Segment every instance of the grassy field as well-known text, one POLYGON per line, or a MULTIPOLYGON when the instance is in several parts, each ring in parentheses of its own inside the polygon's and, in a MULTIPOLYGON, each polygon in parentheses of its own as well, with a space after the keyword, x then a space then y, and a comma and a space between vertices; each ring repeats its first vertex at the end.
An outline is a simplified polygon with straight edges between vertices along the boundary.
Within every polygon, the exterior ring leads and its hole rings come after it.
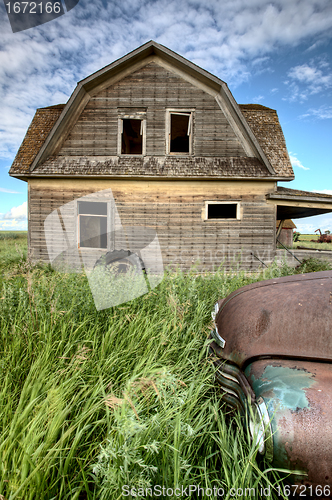
POLYGON ((0 273, 2 269, 11 265, 14 265, 23 259, 26 259, 27 253, 27 232, 18 232, 0 231, 0 273))
POLYGON ((178 273, 167 275, 157 288, 144 296, 120 306, 96 312, 85 275, 57 274, 48 267, 32 266, 26 260, 26 238, 0 238, 0 332, 0 500, 7 500, 89 500, 120 499, 126 485, 136 489, 156 485, 173 488, 198 484, 205 488, 219 488, 224 491, 223 498, 232 498, 232 491, 237 490, 236 498, 247 498, 246 488, 255 488, 255 498, 279 498, 271 485, 278 483, 278 473, 256 457, 257 453, 237 414, 227 411, 214 384, 214 369, 206 357, 212 310, 215 301, 241 286, 256 280, 293 273, 293 269, 273 267, 253 277, 239 272, 227 276, 221 272, 204 276, 178 273), (270 486, 271 494, 262 496, 259 491, 270 486))
POLYGON ((313 242, 310 240, 316 240, 319 238, 319 234, 301 234, 298 241, 293 243, 293 248, 302 247, 308 248, 311 249, 328 250, 332 251, 332 244, 330 243, 323 243, 313 242))

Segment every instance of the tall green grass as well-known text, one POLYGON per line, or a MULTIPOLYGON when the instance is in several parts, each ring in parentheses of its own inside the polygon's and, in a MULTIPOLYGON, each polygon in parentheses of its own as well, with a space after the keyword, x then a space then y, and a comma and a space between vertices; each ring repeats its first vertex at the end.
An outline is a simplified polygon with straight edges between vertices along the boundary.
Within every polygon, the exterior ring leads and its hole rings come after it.
POLYGON ((25 260, 27 256, 27 232, 10 232, 0 231, 0 279, 6 269, 10 268, 13 265, 17 264, 23 260, 25 260))
MULTIPOLYGON (((255 488, 256 497, 260 497, 260 489, 278 481, 276 472, 270 471, 263 462, 257 465, 256 453, 238 415, 226 411, 214 382, 214 369, 206 357, 213 305, 217 299, 252 281, 290 273, 291 269, 273 267, 255 277, 239 272, 229 276, 220 272, 199 277, 193 272, 168 274, 157 288, 146 295, 120 306, 96 312, 85 275, 56 274, 50 268, 30 265, 23 259, 6 267, 6 278, 0 286, 0 494, 7 500, 121 499, 124 485, 137 489, 159 485, 171 488, 196 484, 202 487, 218 487, 224 489, 224 498, 229 498, 231 489, 255 488)), ((271 497, 277 497, 271 488, 271 497)))
MULTIPOLYGON (((21 233, 19 232, 0 232, 0 240, 7 240, 20 239, 21 233)), ((25 231, 24 234, 26 234, 25 231)))

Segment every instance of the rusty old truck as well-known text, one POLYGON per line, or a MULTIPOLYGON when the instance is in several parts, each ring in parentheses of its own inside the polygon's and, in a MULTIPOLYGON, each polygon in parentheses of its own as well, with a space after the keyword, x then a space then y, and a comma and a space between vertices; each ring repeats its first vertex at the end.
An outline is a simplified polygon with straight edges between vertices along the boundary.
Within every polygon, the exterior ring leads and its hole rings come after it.
POLYGON ((210 346, 210 353, 217 368, 216 378, 222 390, 222 397, 231 406, 239 409, 246 418, 259 452, 276 467, 294 471, 290 479, 293 484, 332 486, 332 270, 272 279, 251 284, 238 289, 225 298, 218 301, 213 312, 214 322, 213 341, 210 346))

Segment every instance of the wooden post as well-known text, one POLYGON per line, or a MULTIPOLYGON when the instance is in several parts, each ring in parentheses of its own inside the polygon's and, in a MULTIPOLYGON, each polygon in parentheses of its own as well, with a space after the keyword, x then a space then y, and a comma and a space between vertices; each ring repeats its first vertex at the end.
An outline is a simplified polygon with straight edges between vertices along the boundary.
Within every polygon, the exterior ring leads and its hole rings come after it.
POLYGON ((280 220, 279 226, 277 230, 276 236, 276 240, 278 239, 282 229, 283 225, 285 221, 285 219, 281 219, 283 220, 280 220))

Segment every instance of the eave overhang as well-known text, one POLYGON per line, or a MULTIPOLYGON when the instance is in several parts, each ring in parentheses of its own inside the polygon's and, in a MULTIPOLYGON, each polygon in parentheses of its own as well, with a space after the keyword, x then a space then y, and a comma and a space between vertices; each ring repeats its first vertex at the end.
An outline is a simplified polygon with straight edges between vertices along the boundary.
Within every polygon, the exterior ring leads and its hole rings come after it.
POLYGON ((250 176, 221 176, 217 177, 209 176, 181 176, 177 175, 171 176, 132 175, 112 175, 102 174, 98 175, 94 174, 89 175, 83 174, 48 174, 32 173, 30 174, 11 174, 12 177, 28 182, 29 179, 36 178, 58 178, 65 179, 63 178, 74 179, 78 178, 83 179, 113 179, 115 180, 120 179, 148 181, 172 180, 187 181, 185 180, 210 181, 253 181, 257 182, 262 181, 270 181, 274 182, 285 181, 285 182, 291 180, 288 178, 282 178, 274 176, 248 177, 250 176))

